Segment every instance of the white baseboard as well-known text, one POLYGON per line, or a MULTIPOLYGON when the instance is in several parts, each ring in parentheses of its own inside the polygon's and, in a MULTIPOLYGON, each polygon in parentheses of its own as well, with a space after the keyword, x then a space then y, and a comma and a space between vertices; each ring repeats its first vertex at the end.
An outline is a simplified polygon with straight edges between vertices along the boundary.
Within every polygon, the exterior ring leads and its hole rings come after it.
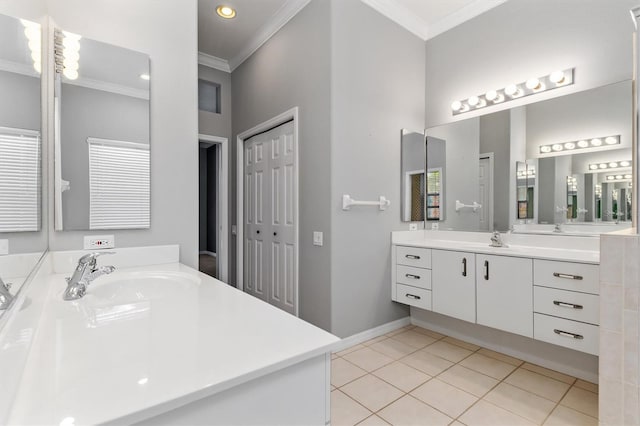
POLYGON ((200 251, 199 254, 202 254, 214 257, 217 257, 217 254, 213 252, 209 251, 200 251))
POLYGON ((411 324, 411 319, 409 316, 402 318, 350 336, 343 339, 336 345, 334 352, 338 352, 342 350, 366 341, 393 331, 411 324))

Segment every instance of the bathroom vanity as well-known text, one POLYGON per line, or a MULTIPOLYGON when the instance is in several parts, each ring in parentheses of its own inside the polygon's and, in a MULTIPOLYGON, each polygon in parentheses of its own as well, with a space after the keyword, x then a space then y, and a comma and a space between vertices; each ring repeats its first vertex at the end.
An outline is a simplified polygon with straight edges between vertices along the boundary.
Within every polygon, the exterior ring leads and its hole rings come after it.
POLYGON ((2 385, 0 400, 0 423, 7 424, 185 424, 325 424, 330 420, 329 406, 331 350, 340 339, 215 279, 178 263, 178 246, 117 249, 115 255, 100 258, 100 265, 116 265, 116 272, 95 280, 81 299, 66 302, 62 297, 66 286, 65 277, 69 276, 83 251, 48 253, 27 293, 17 300, 0 338, 0 362, 16 371, 2 385))
POLYGON ((392 237, 392 300, 424 310, 594 355, 598 355, 599 341, 599 251, 597 238, 542 236, 509 234, 505 236, 506 247, 493 247, 489 245, 491 233, 440 231, 415 231, 411 232, 393 232, 392 237), (552 249, 545 239, 552 238, 554 244, 552 249))

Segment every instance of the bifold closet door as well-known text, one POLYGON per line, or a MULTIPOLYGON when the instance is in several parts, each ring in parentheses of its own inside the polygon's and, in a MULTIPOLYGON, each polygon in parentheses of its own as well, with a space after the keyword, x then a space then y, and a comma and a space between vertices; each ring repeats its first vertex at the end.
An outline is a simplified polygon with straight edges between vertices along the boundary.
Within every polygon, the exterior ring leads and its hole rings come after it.
POLYGON ((295 169, 296 149, 293 131, 293 122, 289 122, 256 136, 245 142, 245 260, 244 267, 246 291, 292 314, 296 314, 297 288, 297 255, 296 244, 297 198, 295 169))

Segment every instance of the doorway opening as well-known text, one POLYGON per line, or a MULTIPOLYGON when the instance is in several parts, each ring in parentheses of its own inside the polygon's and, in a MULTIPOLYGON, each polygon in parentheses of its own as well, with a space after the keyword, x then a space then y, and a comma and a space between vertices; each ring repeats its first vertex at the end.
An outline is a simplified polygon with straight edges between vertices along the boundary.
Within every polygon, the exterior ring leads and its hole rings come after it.
POLYGON ((494 219, 493 215, 494 207, 494 152, 488 153, 480 154, 479 159, 479 197, 482 207, 479 211, 479 230, 486 231, 494 231, 494 219))
POLYGON ((228 158, 228 138, 199 134, 199 270, 224 282, 228 282, 228 158))

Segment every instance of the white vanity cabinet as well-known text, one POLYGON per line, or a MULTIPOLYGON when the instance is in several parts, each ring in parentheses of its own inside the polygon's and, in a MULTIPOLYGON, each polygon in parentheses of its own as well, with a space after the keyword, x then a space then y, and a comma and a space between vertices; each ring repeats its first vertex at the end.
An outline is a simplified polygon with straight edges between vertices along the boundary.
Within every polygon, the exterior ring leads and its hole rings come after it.
POLYGON ((490 255, 476 254, 477 323, 483 325, 529 337, 533 337, 533 259, 490 255))
POLYGON ((443 250, 432 250, 432 311, 470 322, 476 322, 476 278, 475 257, 474 253, 443 250))
POLYGON ((392 264, 393 283, 392 288, 392 300, 409 305, 428 310, 432 309, 431 281, 432 277, 431 264, 432 249, 400 246, 393 246, 392 253, 394 260, 392 264))

